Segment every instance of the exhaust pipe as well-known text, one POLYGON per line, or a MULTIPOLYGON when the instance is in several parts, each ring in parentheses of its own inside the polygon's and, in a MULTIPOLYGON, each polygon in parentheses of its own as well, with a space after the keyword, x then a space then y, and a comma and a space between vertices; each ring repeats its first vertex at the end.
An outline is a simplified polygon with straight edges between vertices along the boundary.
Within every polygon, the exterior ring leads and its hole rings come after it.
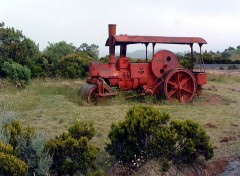
POLYGON ((115 46, 113 44, 113 35, 116 35, 116 24, 110 24, 108 25, 109 41, 109 61, 108 59, 109 64, 114 64, 116 63, 115 54, 115 46))

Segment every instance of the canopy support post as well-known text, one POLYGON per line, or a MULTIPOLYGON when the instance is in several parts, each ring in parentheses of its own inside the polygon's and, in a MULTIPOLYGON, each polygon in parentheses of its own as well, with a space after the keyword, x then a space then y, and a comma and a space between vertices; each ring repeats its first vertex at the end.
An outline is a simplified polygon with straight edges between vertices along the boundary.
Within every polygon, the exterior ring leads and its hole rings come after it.
POLYGON ((193 43, 190 44, 191 52, 191 58, 190 65, 190 69, 193 73, 193 56, 194 58, 193 53, 193 43))
POLYGON ((204 65, 202 55, 202 44, 199 43, 200 51, 200 71, 201 73, 203 68, 204 70, 204 65))
POLYGON ((154 50, 155 48, 156 43, 152 43, 152 50, 153 48, 152 53, 152 58, 154 56, 155 52, 154 50))
POLYGON ((146 51, 146 63, 148 61, 147 54, 147 47, 149 43, 145 43, 146 51))

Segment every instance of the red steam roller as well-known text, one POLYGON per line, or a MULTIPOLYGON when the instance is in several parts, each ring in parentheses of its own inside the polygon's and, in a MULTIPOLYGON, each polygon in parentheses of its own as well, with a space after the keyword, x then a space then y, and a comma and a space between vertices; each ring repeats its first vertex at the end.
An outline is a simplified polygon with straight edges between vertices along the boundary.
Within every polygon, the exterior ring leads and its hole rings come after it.
POLYGON ((200 95, 202 92, 202 87, 207 81, 207 77, 204 71, 204 66, 201 51, 202 44, 208 44, 203 38, 193 37, 174 37, 150 36, 116 35, 116 24, 109 24, 108 28, 109 32, 109 37, 106 42, 106 44, 109 48, 109 56, 108 63, 104 64, 96 62, 91 62, 89 68, 89 77, 84 85, 81 87, 80 92, 84 98, 86 98, 88 102, 93 102, 102 97, 106 97, 116 95, 117 93, 111 91, 110 87, 117 87, 120 91, 139 90, 142 95, 165 95, 167 99, 174 101, 178 101, 182 103, 186 103, 192 100, 195 94, 200 95), (177 57, 173 52, 166 50, 162 50, 155 53, 154 50, 156 44, 176 44, 189 45, 191 50, 190 70, 182 68, 179 63, 177 57), (146 60, 142 60, 141 62, 129 62, 129 60, 126 56, 127 46, 131 44, 144 44, 146 47, 146 60), (199 71, 194 70, 193 65, 193 46, 194 42, 198 44, 200 48, 199 71), (147 60, 147 47, 151 42, 153 55, 151 60, 147 60), (120 45, 120 55, 118 60, 115 55, 115 47, 120 45))

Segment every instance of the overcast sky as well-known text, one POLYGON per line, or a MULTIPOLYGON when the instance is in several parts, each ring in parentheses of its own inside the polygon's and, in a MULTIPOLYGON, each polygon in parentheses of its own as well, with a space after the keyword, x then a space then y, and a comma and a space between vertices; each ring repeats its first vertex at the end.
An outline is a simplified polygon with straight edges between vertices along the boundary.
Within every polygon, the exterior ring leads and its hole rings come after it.
MULTIPOLYGON (((117 34, 140 35, 167 36, 175 36, 182 37, 186 36, 197 37, 202 37, 209 43, 202 49, 217 51, 221 51, 230 46, 237 47, 240 43, 240 0, 146 0, 0 0, 0 21, 4 21, 6 26, 13 27, 22 31, 24 35, 32 39, 39 45, 42 51, 48 44, 48 42, 55 43, 63 40, 76 46, 80 45, 84 42, 91 44, 93 43, 99 45, 101 56, 107 54, 108 48, 104 46, 108 36, 107 29, 107 24, 117 24, 117 34)), ((186 51, 190 49, 186 46, 181 46, 159 45, 158 48, 169 49, 175 51, 186 51)), ((144 45, 130 47, 130 50, 143 49, 144 45)))

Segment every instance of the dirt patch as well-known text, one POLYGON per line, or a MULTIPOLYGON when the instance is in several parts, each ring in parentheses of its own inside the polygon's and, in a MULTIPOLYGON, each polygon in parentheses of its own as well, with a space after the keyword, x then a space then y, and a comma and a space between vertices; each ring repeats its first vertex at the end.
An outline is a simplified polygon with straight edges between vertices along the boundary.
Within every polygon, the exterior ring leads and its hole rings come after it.
POLYGON ((230 156, 228 157, 220 158, 220 159, 204 164, 197 163, 193 165, 190 167, 181 167, 179 168, 175 166, 173 166, 166 172, 161 172, 161 163, 158 161, 153 160, 148 162, 138 170, 134 171, 118 163, 107 172, 106 175, 116 176, 119 175, 123 175, 144 176, 178 176, 182 175, 191 176, 223 176, 236 175, 240 175, 240 156, 236 157, 237 156, 230 156))
POLYGON ((223 143, 231 141, 235 141, 236 139, 236 137, 234 136, 224 136, 226 137, 222 137, 220 140, 221 143, 223 143))
POLYGON ((133 174, 133 170, 131 168, 124 165, 120 163, 115 163, 117 164, 113 164, 115 165, 109 169, 106 173, 106 175, 111 176, 126 176, 130 175, 129 176, 133 174))
POLYGON ((223 172, 224 172, 224 171, 229 163, 229 161, 225 159, 219 159, 221 160, 214 161, 208 164, 204 170, 210 175, 208 176, 214 176, 223 172))
POLYGON ((217 128, 217 126, 211 123, 207 123, 205 126, 209 128, 217 128))
POLYGON ((229 175, 227 176, 233 175, 229 172, 238 173, 235 175, 240 175, 240 167, 232 167, 230 172, 229 166, 235 166, 235 164, 239 165, 238 164, 240 163, 235 163, 237 161, 239 161, 240 157, 240 156, 230 156, 232 157, 227 157, 220 159, 217 160, 212 162, 207 165, 206 166, 205 170, 206 170, 209 176, 216 176, 214 175, 223 176, 226 172, 226 176, 229 175))
POLYGON ((211 85, 209 86, 205 86, 205 88, 204 89, 212 91, 217 91, 217 89, 215 85, 211 85))
POLYGON ((240 174, 240 159, 230 162, 224 172, 218 175, 219 176, 239 176, 240 174))
POLYGON ((240 126, 232 122, 230 124, 235 127, 236 127, 240 126))
POLYGON ((240 92, 240 89, 238 88, 229 88, 231 91, 236 92, 240 92))
POLYGON ((204 93, 206 94, 202 95, 202 99, 199 100, 201 101, 196 101, 192 102, 195 104, 196 102, 196 105, 204 105, 202 106, 207 105, 229 105, 230 101, 227 100, 223 98, 218 95, 213 94, 209 93, 204 93))

